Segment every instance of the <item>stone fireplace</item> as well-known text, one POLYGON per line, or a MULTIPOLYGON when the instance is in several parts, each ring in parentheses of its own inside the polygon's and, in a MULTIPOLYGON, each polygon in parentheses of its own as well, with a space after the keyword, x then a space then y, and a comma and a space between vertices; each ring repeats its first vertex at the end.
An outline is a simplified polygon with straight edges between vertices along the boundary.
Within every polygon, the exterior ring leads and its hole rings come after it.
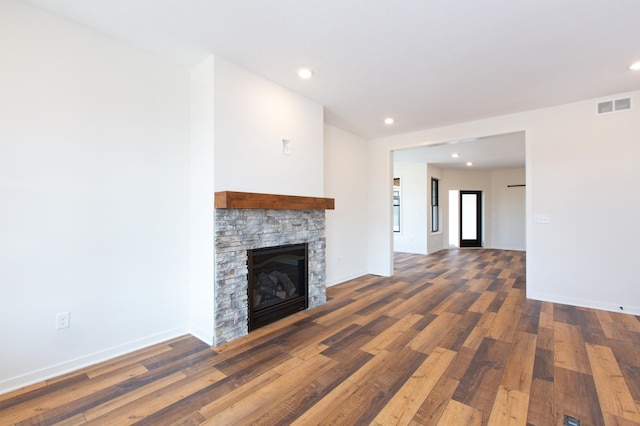
POLYGON ((334 199, 231 192, 216 193, 215 206, 215 265, 214 298, 215 319, 214 330, 214 345, 219 345, 245 335, 249 332, 248 261, 248 251, 272 247, 303 244, 307 251, 308 296, 308 307, 320 306, 326 302, 325 232, 325 209, 333 209, 334 199))

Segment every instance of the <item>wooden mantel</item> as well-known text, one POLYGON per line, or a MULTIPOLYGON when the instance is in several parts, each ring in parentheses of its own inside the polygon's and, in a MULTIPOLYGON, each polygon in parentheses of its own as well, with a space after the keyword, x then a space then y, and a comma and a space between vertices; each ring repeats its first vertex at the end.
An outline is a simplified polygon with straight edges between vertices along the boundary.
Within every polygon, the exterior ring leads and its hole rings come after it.
POLYGON ((214 207, 218 209, 268 209, 291 210, 334 210, 334 198, 325 198, 268 194, 241 192, 223 191, 215 193, 214 207))

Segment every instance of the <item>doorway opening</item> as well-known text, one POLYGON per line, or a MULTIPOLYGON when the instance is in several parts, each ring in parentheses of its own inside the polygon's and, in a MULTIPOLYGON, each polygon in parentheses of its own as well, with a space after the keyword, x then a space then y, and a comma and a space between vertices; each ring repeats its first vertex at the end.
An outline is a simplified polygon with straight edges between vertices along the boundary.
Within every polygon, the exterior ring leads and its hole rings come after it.
MULTIPOLYGON (((501 133, 473 138, 459 139, 392 150, 392 176, 400 176, 400 171, 407 170, 413 171, 402 175, 403 233, 410 238, 423 238, 427 253, 432 253, 441 249, 454 248, 467 247, 483 247, 510 250, 526 250, 526 219, 526 191, 516 192, 510 189, 512 185, 526 183, 525 131, 517 131, 510 133, 501 133), (480 191, 480 196, 470 195, 476 206, 471 209, 470 227, 461 224, 460 192, 464 190, 480 191), (432 233, 433 201, 429 185, 433 178, 437 179, 441 195, 438 201, 440 218, 440 233, 432 233), (405 226, 408 222, 414 225, 410 229, 405 226)), ((404 250, 405 246, 399 243, 396 233, 392 233, 392 249, 404 250)))

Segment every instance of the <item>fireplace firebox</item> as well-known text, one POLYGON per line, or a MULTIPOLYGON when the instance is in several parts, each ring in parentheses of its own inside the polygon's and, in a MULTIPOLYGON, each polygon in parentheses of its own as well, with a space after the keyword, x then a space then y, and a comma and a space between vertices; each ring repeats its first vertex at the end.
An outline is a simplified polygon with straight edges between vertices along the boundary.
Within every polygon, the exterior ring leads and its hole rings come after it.
POLYGON ((289 245, 248 250, 248 278, 249 322, 248 327, 249 331, 253 330, 278 320, 308 307, 308 251, 307 244, 289 245))

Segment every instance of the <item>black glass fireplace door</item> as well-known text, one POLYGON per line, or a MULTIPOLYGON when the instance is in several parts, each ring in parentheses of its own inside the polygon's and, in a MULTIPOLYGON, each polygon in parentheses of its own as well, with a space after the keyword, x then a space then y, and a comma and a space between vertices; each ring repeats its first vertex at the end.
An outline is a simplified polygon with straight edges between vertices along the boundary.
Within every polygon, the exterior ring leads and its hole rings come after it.
POLYGON ((291 245, 248 250, 248 281, 249 317, 249 331, 253 330, 278 320, 308 307, 308 250, 306 244, 291 245))

